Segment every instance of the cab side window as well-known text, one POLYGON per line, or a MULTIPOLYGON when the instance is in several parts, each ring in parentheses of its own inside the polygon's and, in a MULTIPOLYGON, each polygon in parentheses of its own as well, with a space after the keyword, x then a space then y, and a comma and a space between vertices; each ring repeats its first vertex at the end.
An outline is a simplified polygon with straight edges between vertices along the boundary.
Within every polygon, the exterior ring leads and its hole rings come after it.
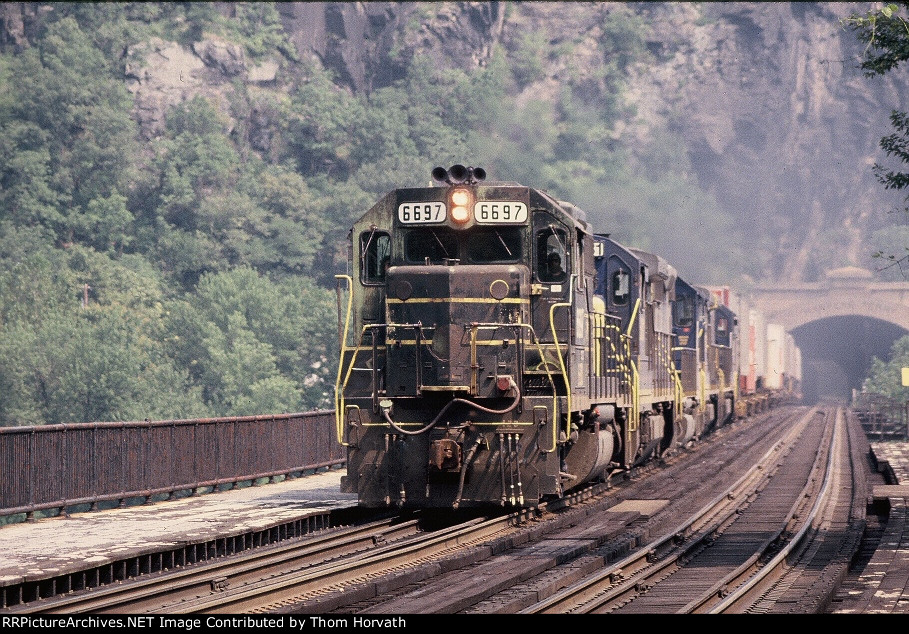
POLYGON ((613 272, 610 287, 613 305, 622 306, 628 304, 630 295, 630 275, 625 269, 618 269, 613 272))
POLYGON ((365 284, 379 284, 384 283, 391 252, 391 242, 390 235, 383 231, 372 231, 361 234, 360 242, 361 272, 361 281, 365 284))
POLYGON ((567 251, 566 247, 567 239, 566 232, 562 229, 550 225, 538 231, 536 239, 536 257, 538 278, 544 282, 560 282, 565 280, 567 276, 567 251))

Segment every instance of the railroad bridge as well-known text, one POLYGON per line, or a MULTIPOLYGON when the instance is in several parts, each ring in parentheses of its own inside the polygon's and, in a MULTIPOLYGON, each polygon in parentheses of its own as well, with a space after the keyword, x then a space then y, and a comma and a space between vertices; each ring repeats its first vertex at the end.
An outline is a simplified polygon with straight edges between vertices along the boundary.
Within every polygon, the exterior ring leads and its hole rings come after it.
POLYGON ((872 272, 858 267, 847 267, 828 271, 823 281, 782 286, 758 286, 748 293, 752 303, 770 322, 782 324, 791 333, 802 352, 805 396, 810 400, 828 396, 850 398, 852 389, 859 389, 874 357, 888 359, 892 342, 909 332, 909 279, 903 282, 883 282, 875 280, 872 272))

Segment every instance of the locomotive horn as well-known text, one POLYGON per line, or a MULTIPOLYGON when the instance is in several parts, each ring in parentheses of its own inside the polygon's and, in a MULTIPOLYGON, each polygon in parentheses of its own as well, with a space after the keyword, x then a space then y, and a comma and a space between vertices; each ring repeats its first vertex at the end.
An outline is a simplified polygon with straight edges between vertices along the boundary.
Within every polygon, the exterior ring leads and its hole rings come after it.
POLYGON ((441 182, 448 182, 448 172, 445 168, 441 167, 434 167, 431 173, 432 178, 436 181, 441 182))
POLYGON ((436 167, 432 169, 431 174, 432 178, 437 182, 451 185, 465 183, 474 184, 479 182, 485 180, 487 174, 483 168, 477 167, 467 167, 457 164, 446 170, 444 167, 436 167))
POLYGON ((451 166, 448 172, 451 184, 459 184, 464 182, 469 176, 468 170, 465 166, 458 164, 451 166))

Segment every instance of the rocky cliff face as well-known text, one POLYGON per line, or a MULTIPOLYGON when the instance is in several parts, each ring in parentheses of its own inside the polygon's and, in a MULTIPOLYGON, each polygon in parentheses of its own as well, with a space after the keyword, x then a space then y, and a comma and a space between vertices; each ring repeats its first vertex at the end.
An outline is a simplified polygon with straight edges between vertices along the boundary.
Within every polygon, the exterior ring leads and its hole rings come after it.
MULTIPOLYGON (((331 68, 349 89, 358 93, 386 85, 402 75, 407 59, 417 52, 430 55, 440 67, 484 64, 497 45, 511 52, 525 33, 541 32, 565 54, 549 58, 542 77, 524 90, 538 100, 557 90, 566 73, 591 73, 608 60, 597 44, 605 15, 615 11, 632 12, 641 19, 652 61, 630 69, 628 98, 638 115, 620 124, 614 133, 632 148, 661 131, 668 130, 684 139, 695 179, 752 234, 755 244, 775 254, 756 275, 757 282, 814 280, 827 270, 848 265, 872 268, 870 232, 895 221, 890 211, 902 203, 899 194, 884 191, 871 174, 870 165, 884 159, 877 142, 891 131, 887 117, 892 108, 909 110, 904 69, 876 79, 863 78, 857 67, 861 51, 852 32, 840 25, 843 17, 870 9, 867 3, 668 3, 478 2, 408 3, 364 2, 278 3, 283 24, 301 57, 314 56, 331 68)), ((200 92, 224 99, 237 79, 280 90, 294 74, 294 64, 279 57, 253 67, 238 46, 211 38, 187 48, 163 40, 144 43, 131 50, 126 80, 136 96, 136 115, 147 138, 155 135, 169 106, 200 92)), ((30 21, 43 4, 9 3, 0 6, 0 46, 24 44, 30 21)), ((229 15, 230 3, 221 4, 229 15)))
POLYGON ((639 78, 635 99, 646 119, 674 125, 686 139, 692 163, 703 186, 713 192, 723 207, 736 213, 759 241, 778 240, 777 256, 764 273, 785 282, 816 279, 828 268, 848 265, 871 266, 869 254, 875 250, 866 240, 870 231, 893 220, 887 212, 899 203, 899 197, 884 191, 871 174, 870 165, 884 158, 877 145, 881 137, 891 132, 887 118, 892 108, 906 109, 906 72, 874 80, 863 77, 856 67, 861 51, 853 33, 842 27, 840 20, 853 12, 868 11, 868 5, 841 3, 683 3, 653 7, 651 41, 661 49, 660 63, 639 78))
POLYGON ((603 62, 596 44, 605 13, 632 10, 643 18, 653 63, 632 69, 629 98, 639 115, 619 132, 631 146, 646 139, 656 130, 669 129, 685 138, 696 178, 762 245, 777 254, 757 276, 759 282, 775 279, 784 282, 818 279, 828 269, 849 265, 874 267, 869 255, 876 249, 867 240, 870 231, 893 222, 891 211, 901 200, 892 192, 885 192, 871 174, 870 165, 883 159, 877 142, 890 131, 887 116, 892 108, 907 109, 906 72, 896 72, 884 78, 867 79, 857 70, 861 46, 840 21, 852 13, 868 11, 866 3, 649 3, 475 2, 429 4, 366 3, 282 4, 285 23, 299 48, 314 52, 356 91, 386 84, 400 69, 395 62, 416 51, 431 54, 440 65, 482 64, 495 44, 512 51, 523 33, 544 32, 552 45, 573 41, 569 54, 551 62, 544 78, 525 90, 538 98, 554 88, 569 69, 594 69, 603 62))

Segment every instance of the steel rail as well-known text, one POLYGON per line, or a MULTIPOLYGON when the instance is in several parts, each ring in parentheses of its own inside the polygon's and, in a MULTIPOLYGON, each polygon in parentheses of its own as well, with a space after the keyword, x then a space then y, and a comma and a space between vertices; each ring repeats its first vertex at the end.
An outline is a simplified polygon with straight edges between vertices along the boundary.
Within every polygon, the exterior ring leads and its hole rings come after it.
POLYGON ((107 611, 139 610, 160 605, 165 597, 195 597, 202 593, 221 592, 231 584, 252 578, 260 578, 262 571, 277 565, 291 565, 304 566, 323 562, 328 558, 343 557, 419 533, 417 519, 395 524, 394 517, 362 525, 338 529, 330 529, 323 533, 208 561, 125 580, 115 585, 107 585, 21 604, 3 610, 3 614, 18 614, 41 613, 45 614, 100 613, 107 611))
POLYGON ((268 611, 275 606, 303 600, 378 576, 408 569, 437 558, 446 552, 485 541, 514 528, 516 517, 519 513, 491 519, 480 518, 442 529, 427 536, 378 548, 363 556, 354 557, 347 560, 328 562, 301 570, 290 571, 240 587, 228 588, 224 591, 195 599, 164 605, 148 612, 175 614, 200 613, 246 613, 268 611))
POLYGON ((729 576, 725 583, 727 588, 731 585, 735 586, 733 590, 726 590, 721 599, 706 610, 702 610, 708 603, 709 597, 695 605, 688 606, 687 613, 702 611, 712 614, 742 612, 752 605, 767 588, 772 575, 777 575, 786 565, 787 560, 800 548, 804 545, 809 533, 824 510, 828 509, 830 504, 836 504, 836 490, 832 485, 836 478, 838 471, 837 466, 842 457, 841 450, 843 431, 843 415, 842 408, 836 408, 832 445, 824 444, 830 448, 826 456, 823 481, 813 498, 812 508, 805 514, 798 514, 799 529, 787 543, 770 561, 747 574, 746 581, 737 581, 746 574, 745 570, 729 576))
POLYGON ((379 577, 414 569, 422 565, 431 564, 447 553, 477 545, 526 526, 528 520, 578 504, 595 501, 615 485, 608 481, 590 486, 563 498, 542 504, 535 510, 523 509, 493 518, 477 518, 428 534, 423 534, 338 562, 329 562, 306 569, 281 572, 242 587, 227 588, 224 592, 174 604, 163 605, 153 611, 164 613, 231 612, 275 611, 287 605, 315 599, 379 577))
POLYGON ((787 434, 765 453, 755 466, 723 492, 672 530, 624 558, 538 602, 521 610, 521 614, 546 613, 584 613, 602 605, 645 590, 649 584, 648 580, 679 565, 681 560, 708 544, 722 529, 736 518, 741 499, 753 494, 771 477, 773 470, 784 460, 784 450, 789 450, 817 410, 810 410, 791 428, 787 434))

